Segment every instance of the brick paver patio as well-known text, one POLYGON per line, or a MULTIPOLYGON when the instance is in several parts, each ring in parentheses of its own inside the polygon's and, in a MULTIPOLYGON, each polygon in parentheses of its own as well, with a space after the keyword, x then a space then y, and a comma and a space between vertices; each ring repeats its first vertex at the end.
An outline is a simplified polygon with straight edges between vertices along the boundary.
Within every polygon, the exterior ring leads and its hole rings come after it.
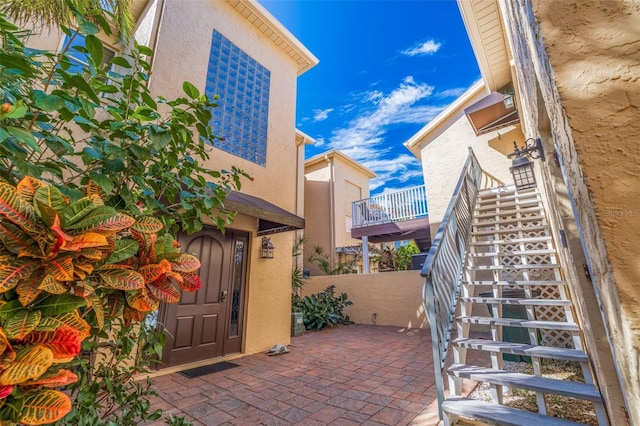
MULTIPOLYGON (((177 373, 154 378, 155 388, 161 394, 153 400, 153 408, 163 408, 165 418, 171 414, 183 416, 195 425, 286 425, 290 424, 319 425, 386 425, 431 424, 437 423, 433 408, 436 397, 429 330, 406 329, 363 325, 352 325, 294 337, 289 347, 290 353, 274 356, 259 354, 233 360, 239 367, 191 379, 177 373), (431 405, 431 413, 422 412, 431 405)), ((163 425, 165 421, 156 421, 153 426, 163 425)))

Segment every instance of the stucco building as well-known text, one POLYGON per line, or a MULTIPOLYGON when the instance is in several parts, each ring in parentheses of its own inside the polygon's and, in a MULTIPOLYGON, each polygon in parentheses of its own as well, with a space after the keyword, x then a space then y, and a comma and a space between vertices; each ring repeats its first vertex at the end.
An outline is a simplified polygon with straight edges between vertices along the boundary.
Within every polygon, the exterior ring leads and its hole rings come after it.
POLYGON ((636 247, 640 242, 640 163, 637 156, 638 114, 640 46, 636 29, 640 27, 640 4, 631 1, 611 2, 554 2, 531 0, 516 2, 501 0, 459 0, 459 5, 483 78, 440 116, 407 142, 408 148, 422 160, 432 223, 440 222, 455 182, 447 178, 462 167, 468 146, 472 146, 482 167, 499 181, 512 184, 508 169, 512 162, 503 155, 513 150, 513 141, 520 146, 525 139, 540 137, 547 161, 534 161, 539 189, 546 209, 573 300, 573 308, 581 325, 610 425, 640 424, 640 316, 638 308, 640 271, 636 247), (494 127, 483 133, 476 113, 481 110, 489 114, 509 97, 515 98, 516 120, 508 119, 505 111, 493 121, 494 127), (499 96, 499 103, 491 99, 499 96))
MULTIPOLYGON (((184 250, 201 258, 203 288, 196 293, 186 293, 179 304, 160 307, 159 318, 170 330, 162 361, 167 371, 263 351, 277 343, 288 344, 290 340, 291 250, 298 231, 304 228, 303 171, 304 147, 310 139, 295 129, 295 112, 297 77, 318 63, 317 58, 255 0, 212 1, 204 0, 133 0, 131 6, 136 23, 134 37, 137 42, 154 50, 149 86, 152 94, 174 99, 183 96, 182 83, 187 80, 209 96, 220 95, 219 106, 213 112, 212 128, 217 135, 225 137, 208 148, 211 163, 204 165, 216 170, 238 166, 254 179, 243 181, 242 191, 229 194, 225 208, 239 213, 223 235, 212 225, 193 235, 182 235, 180 239, 184 250), (268 236, 274 248, 273 259, 261 258, 262 236, 268 236)), ((67 37, 60 30, 45 30, 30 39, 30 46, 52 51, 62 49, 67 37)), ((115 44, 114 38, 98 34, 111 56, 127 48, 115 44)))
MULTIPOLYGON (((334 149, 308 159, 304 165, 305 213, 305 239, 304 267, 313 275, 323 275, 324 273, 316 262, 310 262, 309 257, 313 252, 314 247, 320 247, 328 255, 329 269, 334 270, 340 261, 348 262, 357 253, 361 253, 361 241, 351 237, 352 215, 352 202, 369 197, 369 179, 375 177, 374 173, 354 160, 334 149)), ((362 261, 354 264, 358 272, 363 272, 362 261)))

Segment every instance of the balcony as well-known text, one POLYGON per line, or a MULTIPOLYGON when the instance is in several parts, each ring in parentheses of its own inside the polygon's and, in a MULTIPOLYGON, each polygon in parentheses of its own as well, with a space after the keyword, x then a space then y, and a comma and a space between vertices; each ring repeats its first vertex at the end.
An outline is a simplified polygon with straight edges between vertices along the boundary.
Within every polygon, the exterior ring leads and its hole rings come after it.
POLYGON ((375 243, 414 239, 422 252, 429 249, 431 242, 429 230, 428 212, 425 186, 418 186, 403 190, 379 195, 366 199, 356 201, 352 203, 352 222, 351 237, 359 239, 367 236, 370 243, 375 243))

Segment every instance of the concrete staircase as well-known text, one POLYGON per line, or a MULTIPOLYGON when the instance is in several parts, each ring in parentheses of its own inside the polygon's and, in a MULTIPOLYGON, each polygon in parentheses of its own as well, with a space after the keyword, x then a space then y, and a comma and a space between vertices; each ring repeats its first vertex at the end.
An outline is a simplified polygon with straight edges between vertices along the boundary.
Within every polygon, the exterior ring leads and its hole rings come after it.
POLYGON ((560 395, 592 402, 599 426, 608 424, 601 396, 593 380, 588 357, 584 350, 579 327, 575 320, 570 297, 556 253, 539 192, 535 189, 517 191, 512 186, 479 190, 474 212, 469 245, 465 255, 459 301, 459 315, 456 319, 457 338, 451 342, 455 362, 448 369, 450 396, 442 405, 445 425, 455 424, 459 417, 500 425, 572 425, 579 424, 547 415, 547 404, 551 395, 560 395), (560 360, 579 363, 584 377, 584 383, 542 377, 544 360, 560 360), (505 406, 503 396, 513 388, 525 389, 535 392, 538 412, 534 413, 505 406), (462 382, 468 379, 489 384, 492 403, 462 398, 462 382), (534 374, 517 373, 503 369, 503 354, 530 357, 534 374), (468 350, 480 350, 490 353, 491 368, 470 365, 466 364, 468 350), (481 328, 487 331, 486 338, 469 338, 472 327, 476 331, 481 328))

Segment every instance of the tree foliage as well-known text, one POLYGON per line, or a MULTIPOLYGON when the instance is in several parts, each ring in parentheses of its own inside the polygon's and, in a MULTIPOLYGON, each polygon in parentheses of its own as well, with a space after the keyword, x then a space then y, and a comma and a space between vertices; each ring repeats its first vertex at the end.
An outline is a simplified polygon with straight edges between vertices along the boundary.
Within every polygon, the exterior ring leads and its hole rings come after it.
POLYGON ((238 188, 245 173, 238 169, 216 171, 205 168, 214 136, 209 124, 215 103, 186 81, 183 85, 184 96, 172 100, 153 96, 148 89, 151 49, 137 45, 103 67, 103 46, 95 34, 110 30, 105 19, 87 19, 87 13, 68 1, 79 31, 61 27, 69 37, 85 36, 85 47, 73 47, 88 58, 81 75, 74 69, 68 48, 58 53, 38 51, 25 47, 26 33, 0 15, 0 423, 48 424, 67 416, 62 424, 80 424, 78 419, 93 419, 89 424, 135 424, 154 417, 145 398, 150 388, 135 384, 131 377, 145 371, 152 353, 161 354, 163 336, 153 327, 147 330, 139 324, 162 303, 178 302, 181 291, 195 291, 200 287, 198 258, 182 253, 173 235, 180 229, 191 233, 203 227, 203 216, 208 216, 222 229, 234 216, 223 208, 227 191, 238 188), (109 362, 134 355, 131 369, 114 368, 109 362), (76 381, 74 392, 62 392, 76 381))

